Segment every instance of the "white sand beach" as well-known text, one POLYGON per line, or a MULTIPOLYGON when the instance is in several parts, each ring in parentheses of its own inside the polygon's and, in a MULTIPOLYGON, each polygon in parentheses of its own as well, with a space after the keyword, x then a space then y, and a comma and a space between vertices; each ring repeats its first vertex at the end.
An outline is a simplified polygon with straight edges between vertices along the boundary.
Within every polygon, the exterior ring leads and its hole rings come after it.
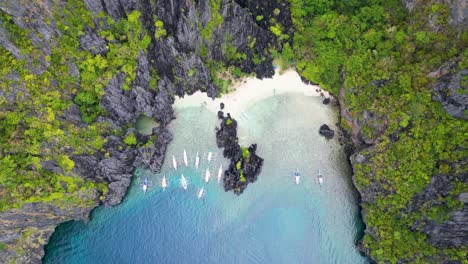
POLYGON ((309 85, 304 83, 297 72, 293 70, 286 70, 280 74, 278 68, 272 78, 266 78, 262 80, 253 77, 245 78, 233 85, 231 92, 213 100, 204 93, 198 91, 192 95, 181 98, 177 97, 173 106, 177 108, 186 107, 192 107, 204 105, 211 111, 216 112, 220 109, 220 104, 222 101, 225 105, 224 112, 228 112, 235 116, 256 102, 278 94, 291 93, 300 93, 306 96, 320 96, 320 92, 326 97, 330 97, 329 93, 321 90, 319 86, 315 85, 309 85))

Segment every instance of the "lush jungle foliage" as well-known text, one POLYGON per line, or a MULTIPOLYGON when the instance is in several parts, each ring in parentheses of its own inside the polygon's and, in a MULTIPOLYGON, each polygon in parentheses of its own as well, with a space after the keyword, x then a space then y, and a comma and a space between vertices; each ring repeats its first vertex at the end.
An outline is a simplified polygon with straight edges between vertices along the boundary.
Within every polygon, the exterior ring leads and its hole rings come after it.
MULTIPOLYGON (((150 37, 143 33, 138 11, 130 13, 126 19, 115 21, 103 13, 94 19, 82 1, 69 1, 65 4, 57 0, 54 4, 54 20, 62 35, 54 40, 58 43, 52 48, 51 55, 43 57, 43 51, 33 45, 27 30, 17 26, 9 15, 0 10, 0 24, 9 34, 9 38, 22 54, 16 57, 6 49, 0 46, 0 86, 0 211, 19 206, 28 202, 55 202, 63 205, 66 201, 77 205, 93 203, 82 199, 83 195, 93 189, 99 189, 104 193, 107 187, 103 184, 83 179, 72 174, 74 163, 69 157, 73 155, 90 154, 101 151, 105 140, 102 135, 106 130, 106 124, 93 122, 97 115, 104 115, 99 103, 104 91, 104 87, 110 79, 118 73, 124 74, 126 83, 122 89, 129 89, 129 85, 135 78, 136 58, 141 50, 145 50, 150 41, 150 37), (94 30, 108 41, 106 56, 94 55, 79 48, 79 38, 87 30, 94 30), (63 117, 65 111, 71 107, 72 100, 80 107, 82 118, 89 125, 77 124, 63 117), (57 162, 62 172, 53 172, 42 169, 44 162, 57 162), (45 71, 40 70, 43 62, 49 65, 45 71), (73 74, 76 65, 80 74, 73 74), (101 30, 97 30, 98 23, 101 30)), ((126 143, 133 144, 132 138, 127 138, 126 143)))
MULTIPOLYGON (((442 221, 448 219, 448 212, 461 208, 463 204, 456 199, 459 193, 468 191, 468 186, 460 182, 456 183, 449 196, 435 198, 444 203, 436 207, 424 206, 418 212, 405 213, 404 209, 410 204, 412 197, 423 190, 434 174, 443 173, 457 174, 467 169, 462 165, 468 154, 465 148, 459 148, 467 143, 468 123, 449 116, 437 101, 432 100, 430 87, 434 80, 427 77, 430 72, 436 70, 446 62, 461 58, 460 66, 466 67, 468 59, 468 32, 460 32, 448 25, 449 7, 443 4, 426 4, 409 13, 402 5, 400 0, 337 1, 333 0, 290 0, 295 32, 293 42, 293 57, 289 45, 283 50, 282 59, 294 64, 302 76, 337 95, 344 91, 344 102, 352 118, 359 118, 363 124, 361 132, 366 140, 377 143, 362 153, 370 159, 365 165, 359 164, 355 167, 357 185, 363 192, 373 182, 382 187, 376 202, 362 204, 364 210, 367 227, 374 235, 365 234, 362 242, 370 251, 372 257, 379 261, 395 263, 399 260, 416 263, 440 263, 441 259, 466 260, 467 248, 438 250, 427 242, 424 234, 409 230, 416 220, 427 219, 442 221), (399 136, 399 141, 391 143, 388 137, 392 134, 399 136), (432 28, 428 26, 428 17, 433 17, 434 23, 432 28), (365 119, 370 113, 374 117, 365 119)), ((351 129, 343 119, 343 127, 351 129)))

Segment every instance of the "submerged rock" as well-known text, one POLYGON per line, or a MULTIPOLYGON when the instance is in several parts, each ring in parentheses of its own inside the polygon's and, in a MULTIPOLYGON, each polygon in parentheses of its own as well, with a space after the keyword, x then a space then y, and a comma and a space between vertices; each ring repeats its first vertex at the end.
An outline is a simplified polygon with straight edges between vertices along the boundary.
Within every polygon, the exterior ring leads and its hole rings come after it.
POLYGON ((257 145, 253 144, 248 148, 244 148, 239 145, 237 135, 237 121, 228 114, 225 118, 223 111, 218 111, 218 117, 222 120, 220 128, 216 128, 216 138, 218 147, 224 148, 223 153, 224 157, 230 159, 230 164, 228 169, 224 173, 224 179, 223 177, 225 191, 229 191, 231 190, 238 195, 242 193, 249 183, 255 182, 261 171, 263 163, 263 159, 256 154, 257 145))
POLYGON ((320 127, 319 132, 319 134, 323 136, 328 139, 332 139, 334 137, 335 133, 333 130, 328 127, 328 125, 324 124, 320 127))

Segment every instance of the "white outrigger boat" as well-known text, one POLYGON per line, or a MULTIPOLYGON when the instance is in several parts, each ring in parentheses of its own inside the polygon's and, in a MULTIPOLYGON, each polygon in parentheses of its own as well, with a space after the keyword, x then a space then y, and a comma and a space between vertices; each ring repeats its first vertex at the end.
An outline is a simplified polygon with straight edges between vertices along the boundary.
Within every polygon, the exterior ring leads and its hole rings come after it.
POLYGON ((197 151, 195 163, 196 170, 198 170, 200 158, 199 159, 199 154, 197 151))
POLYGON ((162 180, 161 182, 161 186, 163 189, 163 191, 168 187, 168 183, 165 175, 164 175, 162 180))
POLYGON ((205 182, 208 183, 211 176, 209 169, 207 167, 205 175, 205 182))
POLYGON ((187 179, 183 176, 185 175, 181 174, 181 178, 180 181, 181 185, 184 190, 187 190, 188 186, 188 184, 187 179))
POLYGON ((175 157, 173 154, 173 159, 172 160, 174 169, 177 170, 177 162, 175 157))
POLYGON ((222 169, 223 171, 222 167, 222 163, 219 168, 217 178, 217 182, 220 183, 222 174, 222 169))
POLYGON ((322 186, 324 181, 323 176, 320 172, 320 170, 318 170, 317 176, 319 185, 322 186))
POLYGON ((300 177, 301 177, 298 169, 296 169, 296 170, 293 175, 294 175, 294 178, 295 184, 299 184, 300 182, 300 177))
POLYGON ((186 150, 184 149, 183 153, 183 157, 184 161, 186 167, 188 167, 188 162, 186 150))
POLYGON ((209 163, 210 162, 212 158, 212 154, 213 153, 209 152, 208 153, 207 159, 209 163))
POLYGON ((148 180, 148 177, 144 177, 146 178, 140 183, 141 187, 141 189, 142 189, 145 194, 151 185, 151 181, 148 180))
POLYGON ((203 197, 204 197, 205 193, 205 190, 203 186, 199 191, 197 196, 199 200, 200 199, 203 197))

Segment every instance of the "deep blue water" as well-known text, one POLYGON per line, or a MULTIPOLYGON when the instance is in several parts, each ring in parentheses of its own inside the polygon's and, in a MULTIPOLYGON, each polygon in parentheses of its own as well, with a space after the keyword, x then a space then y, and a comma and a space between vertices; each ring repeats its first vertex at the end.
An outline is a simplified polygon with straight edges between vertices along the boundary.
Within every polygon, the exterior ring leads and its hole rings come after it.
POLYGON ((69 222, 59 226, 47 246, 43 263, 369 263, 356 251, 355 244, 360 237, 363 229, 357 206, 357 195, 351 184, 351 171, 341 148, 336 139, 328 141, 318 136, 318 128, 322 123, 335 124, 336 120, 335 113, 329 106, 322 105, 320 98, 291 94, 268 98, 262 101, 235 117, 239 123, 240 140, 242 144, 258 143, 258 152, 266 161, 258 181, 250 185, 240 197, 225 192, 215 180, 219 164, 227 165, 215 143, 214 127, 218 122, 215 114, 202 107, 176 109, 177 119, 170 125, 175 137, 169 147, 162 173, 157 175, 141 169, 137 170, 133 185, 123 203, 115 208, 100 207, 94 210, 89 223, 69 222), (145 194, 139 189, 139 180, 146 175, 154 182, 152 188, 145 194), (298 185, 294 184, 291 174, 296 167, 302 172, 302 182, 298 185), (167 175, 170 181, 170 187, 164 191, 158 186, 163 174, 167 175), (187 192, 180 188, 179 181, 182 172, 190 182, 187 192), (315 175, 318 168, 324 174, 325 184, 321 187, 317 184, 315 175), (196 150, 202 158, 201 167, 197 172, 193 166, 196 150), (213 176, 208 184, 204 183, 201 175, 209 167, 213 176), (182 165, 182 154, 184 147, 189 155, 189 168, 182 165), (172 154, 178 158, 179 171, 174 171, 171 167, 172 154), (197 192, 203 185, 208 193, 203 199, 197 199, 197 192), (206 157, 208 151, 218 152, 214 159, 208 164, 206 157))

